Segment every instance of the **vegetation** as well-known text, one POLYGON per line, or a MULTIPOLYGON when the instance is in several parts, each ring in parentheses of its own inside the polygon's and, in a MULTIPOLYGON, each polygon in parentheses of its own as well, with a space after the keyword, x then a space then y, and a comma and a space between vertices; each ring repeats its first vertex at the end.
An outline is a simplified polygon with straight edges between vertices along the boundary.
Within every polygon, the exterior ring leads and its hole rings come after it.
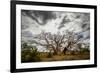
POLYGON ((22 54, 22 63, 29 62, 40 62, 44 61, 42 62, 47 61, 62 61, 67 60, 65 61, 70 60, 85 60, 90 59, 90 57, 89 52, 85 52, 83 53, 82 51, 81 53, 79 52, 70 51, 72 52, 66 52, 66 55, 60 54, 62 55, 54 55, 50 53, 44 52, 46 53, 39 52, 41 53, 37 54, 33 53, 33 54, 30 52, 27 54, 24 53, 28 50, 25 50, 22 54))
POLYGON ((21 62, 32 62, 41 61, 40 56, 39 58, 39 53, 36 48, 32 48, 30 51, 30 49, 26 49, 22 50, 21 55, 21 62))
POLYGON ((57 34, 51 34, 50 32, 46 33, 47 32, 42 32, 33 38, 36 40, 33 40, 33 42, 39 45, 43 46, 49 50, 52 50, 55 56, 56 55, 61 53, 65 54, 68 49, 68 48, 72 48, 76 46, 75 45, 79 42, 81 38, 76 36, 77 35, 73 32, 69 32, 71 31, 66 30, 64 34, 62 36, 59 31, 57 34), (64 44, 67 46, 63 49, 62 45, 64 44), (41 41, 38 41, 39 40, 41 41))
POLYGON ((22 63, 33 62, 40 62, 44 61, 42 62, 47 61, 62 61, 67 60, 65 61, 70 60, 85 60, 90 59, 90 52, 87 48, 83 49, 82 49, 79 51, 67 51, 66 54, 64 54, 54 55, 53 53, 49 52, 38 52, 37 49, 33 48, 32 50, 28 49, 23 50, 21 54, 21 61, 22 63))
POLYGON ((71 32, 67 31, 66 34, 62 35, 59 34, 61 33, 55 34, 47 33, 43 32, 34 37, 35 40, 33 40, 33 44, 34 43, 38 45, 42 46, 46 48, 45 51, 43 52, 38 51, 38 48, 35 46, 29 45, 28 43, 24 42, 21 46, 22 49, 21 54, 21 61, 22 63, 29 62, 35 62, 50 61, 54 61, 69 60, 81 60, 90 59, 90 51, 88 46, 85 45, 87 44, 79 43, 79 42, 81 38, 76 36, 73 32, 71 32), (67 46, 63 47, 62 46, 63 44, 67 46), (84 47, 81 46, 84 45, 84 47), (46 51, 47 48, 48 51, 46 51), (77 49, 72 49, 75 48, 77 49), (42 43, 41 41, 42 39, 42 43))

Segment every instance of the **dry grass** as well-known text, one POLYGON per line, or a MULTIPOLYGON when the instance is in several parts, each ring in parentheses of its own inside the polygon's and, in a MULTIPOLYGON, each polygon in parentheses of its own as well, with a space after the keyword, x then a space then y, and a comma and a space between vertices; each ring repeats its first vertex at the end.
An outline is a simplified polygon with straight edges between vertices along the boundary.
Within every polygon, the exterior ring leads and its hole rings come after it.
POLYGON ((90 52, 88 51, 89 52, 84 51, 86 52, 72 52, 74 51, 66 52, 65 56, 64 54, 62 54, 54 55, 53 53, 43 52, 32 52, 25 50, 27 51, 22 52, 22 57, 21 55, 22 58, 21 59, 22 63, 31 62, 44 62, 57 61, 65 61, 78 60, 86 60, 90 59, 90 52))
POLYGON ((90 56, 89 51, 88 53, 84 53, 78 54, 80 53, 76 54, 71 54, 67 53, 66 55, 61 54, 63 55, 53 55, 53 56, 49 58, 47 57, 47 53, 42 54, 41 57, 41 61, 48 61, 46 62, 51 61, 62 61, 67 60, 65 61, 70 60, 85 60, 90 59, 90 56))

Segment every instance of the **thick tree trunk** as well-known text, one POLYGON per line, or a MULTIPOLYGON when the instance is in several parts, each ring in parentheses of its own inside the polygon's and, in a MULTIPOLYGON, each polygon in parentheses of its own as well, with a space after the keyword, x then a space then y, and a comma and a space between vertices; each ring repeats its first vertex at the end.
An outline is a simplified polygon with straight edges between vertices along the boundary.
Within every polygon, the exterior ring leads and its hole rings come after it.
POLYGON ((62 53, 61 52, 60 50, 52 50, 54 51, 54 55, 58 55, 62 53))
POLYGON ((58 54, 56 50, 54 50, 54 55, 57 55, 58 54))
POLYGON ((65 47, 63 51, 63 54, 66 54, 67 48, 65 47))
POLYGON ((57 51, 55 47, 53 46, 52 46, 54 53, 54 55, 57 55, 57 51))
POLYGON ((66 50, 67 52, 69 47, 70 47, 71 43, 68 43, 67 47, 64 48, 63 53, 64 54, 66 54, 66 50))

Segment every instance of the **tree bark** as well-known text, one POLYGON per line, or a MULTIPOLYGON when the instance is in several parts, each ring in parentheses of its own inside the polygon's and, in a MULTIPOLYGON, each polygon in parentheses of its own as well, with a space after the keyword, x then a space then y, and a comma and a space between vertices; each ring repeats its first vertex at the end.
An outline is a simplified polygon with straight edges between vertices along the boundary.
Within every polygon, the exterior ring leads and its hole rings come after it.
POLYGON ((67 52, 69 47, 70 47, 71 43, 72 42, 68 43, 67 47, 64 48, 63 53, 64 54, 66 54, 66 50, 67 52))

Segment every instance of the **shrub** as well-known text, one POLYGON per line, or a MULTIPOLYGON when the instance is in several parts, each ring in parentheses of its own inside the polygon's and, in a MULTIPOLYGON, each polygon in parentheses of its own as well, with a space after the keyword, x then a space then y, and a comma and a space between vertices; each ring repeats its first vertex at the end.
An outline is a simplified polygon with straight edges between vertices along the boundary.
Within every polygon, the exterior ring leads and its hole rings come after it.
POLYGON ((38 56, 39 52, 35 49, 29 50, 30 49, 26 49, 22 51, 21 54, 21 62, 34 62, 41 61, 39 54, 38 56))
POLYGON ((54 55, 53 54, 49 52, 47 56, 49 58, 50 58, 54 55))
POLYGON ((90 52, 91 51, 87 48, 83 48, 79 51, 82 53, 90 52))

